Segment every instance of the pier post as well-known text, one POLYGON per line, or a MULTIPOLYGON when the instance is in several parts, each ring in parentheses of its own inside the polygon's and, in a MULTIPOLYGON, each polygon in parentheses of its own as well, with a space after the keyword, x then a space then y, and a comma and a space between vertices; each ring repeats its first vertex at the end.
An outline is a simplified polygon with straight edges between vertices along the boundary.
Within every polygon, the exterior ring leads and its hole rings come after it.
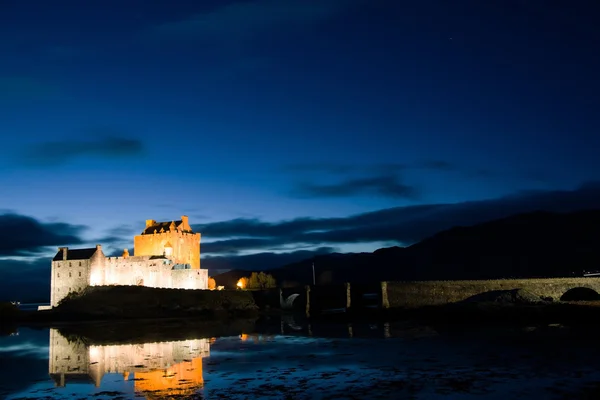
POLYGON ((381 303, 382 308, 387 309, 390 307, 388 298, 387 287, 387 282, 383 281, 385 282, 381 282, 381 283, 382 303, 382 305, 381 303))

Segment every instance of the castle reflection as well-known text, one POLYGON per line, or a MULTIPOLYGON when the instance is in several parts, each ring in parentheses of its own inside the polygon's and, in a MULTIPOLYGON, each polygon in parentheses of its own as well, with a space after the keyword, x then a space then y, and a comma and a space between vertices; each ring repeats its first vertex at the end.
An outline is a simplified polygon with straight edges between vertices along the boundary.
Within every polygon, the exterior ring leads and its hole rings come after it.
POLYGON ((133 380, 134 391, 147 397, 170 395, 189 395, 203 386, 202 358, 209 356, 210 348, 209 339, 199 339, 179 341, 137 344, 105 345, 89 345, 79 338, 66 338, 55 329, 50 329, 49 374, 59 388, 71 383, 89 383, 99 387, 105 374, 121 374, 124 380, 133 380))

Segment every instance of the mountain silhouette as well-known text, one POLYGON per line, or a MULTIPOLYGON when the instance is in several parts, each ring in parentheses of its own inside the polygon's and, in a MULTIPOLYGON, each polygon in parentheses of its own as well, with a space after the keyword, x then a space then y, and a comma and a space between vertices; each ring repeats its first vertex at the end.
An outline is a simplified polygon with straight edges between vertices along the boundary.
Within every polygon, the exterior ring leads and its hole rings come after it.
MULTIPOLYGON (((600 210, 587 210, 569 213, 536 212, 520 214, 467 227, 455 227, 438 233, 411 246, 383 248, 370 253, 334 253, 315 257, 266 271, 272 274, 282 286, 312 284, 314 262, 316 284, 355 283, 371 283, 388 280, 458 280, 581 276, 584 271, 600 270, 600 210)), ((249 271, 233 270, 215 277, 217 284, 229 287, 241 277, 250 275, 249 271)))

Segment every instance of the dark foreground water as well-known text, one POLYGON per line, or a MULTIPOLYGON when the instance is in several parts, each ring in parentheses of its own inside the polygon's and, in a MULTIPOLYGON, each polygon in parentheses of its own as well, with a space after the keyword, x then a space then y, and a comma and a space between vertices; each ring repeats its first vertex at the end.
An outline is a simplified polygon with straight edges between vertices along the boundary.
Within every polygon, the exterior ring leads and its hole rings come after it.
POLYGON ((456 399, 585 399, 600 398, 600 351, 595 327, 572 328, 558 325, 515 327, 420 326, 408 323, 370 324, 298 324, 289 318, 260 334, 249 332, 234 336, 212 338, 187 336, 186 340, 155 340, 145 343, 138 342, 110 343, 103 339, 101 330, 90 336, 72 335, 56 329, 19 329, 17 335, 0 337, 0 398, 5 399, 168 399, 172 398, 209 399, 456 399))

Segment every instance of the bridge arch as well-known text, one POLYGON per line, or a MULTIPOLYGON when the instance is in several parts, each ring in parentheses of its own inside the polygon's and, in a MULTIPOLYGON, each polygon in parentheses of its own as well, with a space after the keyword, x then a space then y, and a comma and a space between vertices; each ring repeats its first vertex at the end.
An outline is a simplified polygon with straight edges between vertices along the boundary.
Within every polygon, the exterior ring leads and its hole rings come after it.
POLYGON ((581 286, 579 287, 575 287, 568 290, 561 296, 560 301, 593 301, 600 300, 600 293, 593 289, 586 287, 581 286))

